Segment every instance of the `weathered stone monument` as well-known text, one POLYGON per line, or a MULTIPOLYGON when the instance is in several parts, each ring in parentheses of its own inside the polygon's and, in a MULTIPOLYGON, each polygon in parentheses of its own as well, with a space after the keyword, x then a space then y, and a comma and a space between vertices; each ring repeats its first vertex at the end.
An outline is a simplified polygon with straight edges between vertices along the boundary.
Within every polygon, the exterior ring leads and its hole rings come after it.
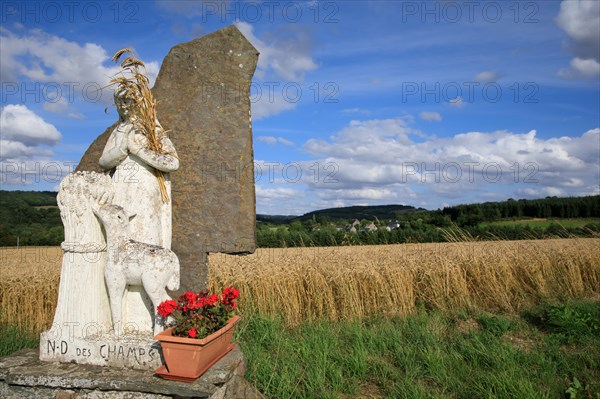
POLYGON ((19 397, 20 392, 39 397, 53 397, 66 387, 77 397, 87 397, 89 391, 121 391, 142 398, 168 398, 173 396, 220 397, 257 397, 256 393, 243 384, 243 358, 238 348, 214 365, 217 374, 208 372, 193 384, 158 382, 148 376, 161 364, 159 345, 152 338, 159 328, 156 304, 168 297, 167 287, 173 296, 187 290, 198 291, 207 287, 208 277, 207 256, 209 252, 250 253, 255 250, 255 194, 249 90, 259 53, 233 25, 196 40, 173 47, 165 59, 152 92, 157 101, 156 131, 164 152, 150 151, 150 140, 136 133, 128 119, 129 106, 118 91, 114 98, 121 118, 95 140, 83 157, 76 171, 62 181, 58 199, 65 230, 64 254, 58 302, 53 327, 41 335, 39 357, 42 361, 63 362, 50 367, 27 354, 0 361, 0 368, 11 367, 0 375, 0 397, 19 397), (84 365, 109 366, 103 377, 90 377, 94 369, 84 365), (117 370, 124 367, 130 369, 125 375, 117 370), (144 382, 137 390, 136 378, 144 382))

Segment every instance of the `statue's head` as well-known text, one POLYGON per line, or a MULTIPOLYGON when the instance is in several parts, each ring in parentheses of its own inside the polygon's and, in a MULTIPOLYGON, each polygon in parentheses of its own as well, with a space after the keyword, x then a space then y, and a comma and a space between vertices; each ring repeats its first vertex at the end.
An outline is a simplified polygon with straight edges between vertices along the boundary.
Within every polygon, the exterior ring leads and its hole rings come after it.
POLYGON ((129 90, 124 86, 119 85, 115 91, 114 96, 114 102, 116 106, 117 110, 119 114, 122 119, 126 119, 130 117, 132 113, 135 106, 135 102, 133 98, 131 98, 129 90))

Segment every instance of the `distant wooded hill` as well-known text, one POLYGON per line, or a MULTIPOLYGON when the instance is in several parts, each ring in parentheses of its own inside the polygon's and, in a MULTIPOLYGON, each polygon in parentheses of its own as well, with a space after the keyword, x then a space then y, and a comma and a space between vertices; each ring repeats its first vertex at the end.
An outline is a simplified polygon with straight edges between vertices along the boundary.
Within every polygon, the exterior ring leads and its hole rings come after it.
POLYGON ((356 219, 365 219, 369 220, 380 219, 393 219, 401 215, 412 212, 416 210, 425 210, 422 208, 415 208, 411 206, 403 205, 375 205, 373 206, 353 206, 347 207, 331 208, 313 211, 300 216, 286 215, 257 215, 257 221, 275 224, 285 224, 295 220, 304 221, 314 219, 336 221, 348 221, 356 219))
MULTIPOLYGON (((569 226, 560 223, 560 219, 581 219, 576 228, 563 230, 570 234, 585 235, 600 229, 600 196, 562 198, 554 197, 531 200, 512 200, 452 206, 439 210, 431 211, 406 205, 355 206, 318 210, 299 216, 283 215, 257 215, 257 238, 259 247, 274 246, 368 244, 407 242, 424 242, 445 241, 445 236, 439 229, 457 226, 478 237, 486 236, 515 239, 526 238, 540 238, 562 232, 558 226, 569 226), (543 226, 527 225, 499 225, 491 222, 515 220, 533 218, 547 220, 543 226), (362 222, 362 226, 356 226, 356 233, 350 234, 342 227, 356 219, 362 222), (378 231, 365 231, 367 224, 374 221, 378 231), (390 232, 389 225, 396 226, 390 232)), ((0 191, 0 246, 29 245, 59 245, 63 239, 63 229, 59 210, 56 203, 56 192, 44 191, 0 191)))
POLYGON ((56 201, 57 192, 43 191, 0 191, 0 246, 30 245, 35 246, 58 245, 63 241, 64 233, 59 211, 56 201))

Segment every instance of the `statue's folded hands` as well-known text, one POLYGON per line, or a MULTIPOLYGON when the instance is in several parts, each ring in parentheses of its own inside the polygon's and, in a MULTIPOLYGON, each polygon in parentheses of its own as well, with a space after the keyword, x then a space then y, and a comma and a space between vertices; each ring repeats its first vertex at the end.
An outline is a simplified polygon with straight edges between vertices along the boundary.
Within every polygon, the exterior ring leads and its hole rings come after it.
POLYGON ((129 152, 137 156, 147 164, 158 170, 165 172, 169 172, 176 171, 179 167, 179 161, 174 147, 169 138, 164 134, 160 128, 157 128, 157 136, 160 137, 162 147, 165 152, 159 153, 149 148, 148 144, 148 140, 146 136, 143 132, 137 130, 129 132, 127 145, 129 152))

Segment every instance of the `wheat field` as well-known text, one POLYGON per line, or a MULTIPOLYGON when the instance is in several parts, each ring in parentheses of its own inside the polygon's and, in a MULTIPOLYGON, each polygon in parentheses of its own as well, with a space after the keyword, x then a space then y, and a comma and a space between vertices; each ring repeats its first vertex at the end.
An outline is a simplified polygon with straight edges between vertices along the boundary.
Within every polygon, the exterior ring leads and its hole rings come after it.
MULTIPOLYGON (((419 306, 443 310, 476 309, 490 311, 515 312, 540 302, 582 298, 599 298, 600 291, 600 238, 582 238, 522 241, 500 241, 313 248, 259 249, 254 254, 245 256, 214 254, 209 255, 210 290, 220 291, 224 286, 236 286, 241 292, 239 304, 241 312, 280 315, 289 326, 297 325, 307 320, 326 319, 333 320, 359 318, 373 314, 396 315, 410 314, 419 306)), ((0 323, 16 324, 33 331, 41 331, 52 323, 57 296, 62 254, 59 247, 0 248, 0 323)))

